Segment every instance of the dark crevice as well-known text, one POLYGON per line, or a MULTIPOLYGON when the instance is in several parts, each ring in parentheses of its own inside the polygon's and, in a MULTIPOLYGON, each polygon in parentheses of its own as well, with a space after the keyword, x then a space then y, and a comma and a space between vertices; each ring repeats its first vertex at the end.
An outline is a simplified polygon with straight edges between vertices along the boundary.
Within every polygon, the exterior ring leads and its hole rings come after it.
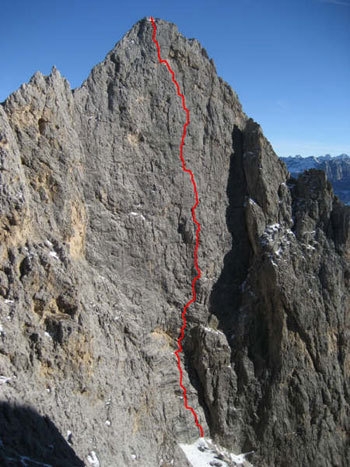
POLYGON ((108 101, 108 110, 112 111, 112 113, 114 109, 115 91, 115 86, 113 82, 110 82, 107 87, 108 101))
MULTIPOLYGON (((223 268, 219 278, 213 288, 209 300, 209 312, 218 319, 218 327, 226 336, 233 351, 231 335, 236 331, 239 314, 239 309, 241 305, 242 293, 241 286, 247 276, 251 253, 251 248, 246 230, 245 209, 245 202, 247 194, 247 185, 243 165, 243 135, 241 130, 235 127, 232 134, 233 144, 233 151, 230 157, 230 165, 226 191, 228 199, 228 205, 226 213, 226 224, 232 238, 232 246, 230 251, 225 255, 223 268)), ((199 336, 195 339, 196 328, 194 328, 191 339, 186 340, 184 348, 186 367, 191 383, 198 393, 198 400, 204 411, 208 425, 212 431, 211 435, 221 432, 220 422, 213 415, 216 411, 216 401, 213 406, 206 398, 206 389, 202 383, 200 375, 201 370, 196 362, 198 349, 193 347, 193 341, 198 342, 199 336)))
POLYGON ((39 118, 38 123, 39 133, 42 135, 44 135, 47 127, 48 121, 42 118, 39 118))
POLYGON ((204 390, 203 386, 200 380, 200 378, 196 370, 192 360, 193 349, 189 351, 186 347, 184 355, 184 361, 185 365, 184 366, 189 378, 191 385, 196 389, 197 393, 198 402, 202 409, 203 409, 206 421, 209 427, 212 427, 210 409, 207 404, 205 399, 204 390))
POLYGON ((244 281, 247 275, 251 253, 251 249, 246 228, 245 213, 244 205, 247 194, 247 185, 243 165, 243 134, 241 130, 235 126, 232 136, 233 140, 233 152, 230 158, 230 165, 228 181, 226 190, 229 204, 226 213, 226 224, 232 238, 232 249, 224 256, 224 265, 219 278, 212 290, 210 297, 210 312, 218 318, 219 322, 219 327, 226 335, 230 344, 230 337, 234 331, 236 324, 238 311, 241 304, 241 285, 244 281))
POLYGON ((115 76, 116 76, 120 73, 121 67, 121 62, 120 57, 116 54, 118 53, 112 53, 110 56, 110 60, 114 63, 115 69, 115 76))

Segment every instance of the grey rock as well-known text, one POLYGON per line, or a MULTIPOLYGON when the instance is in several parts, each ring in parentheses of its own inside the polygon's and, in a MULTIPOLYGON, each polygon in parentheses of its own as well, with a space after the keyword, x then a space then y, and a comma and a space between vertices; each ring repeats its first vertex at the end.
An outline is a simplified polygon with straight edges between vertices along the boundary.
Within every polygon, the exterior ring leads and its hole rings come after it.
MULTIPOLYGON (((66 452, 87 465, 116 466, 188 465, 179 444, 193 441, 199 435, 191 414, 184 409, 174 353, 181 323, 181 310, 191 295, 195 232, 191 217, 193 194, 190 180, 181 170, 179 150, 184 114, 167 69, 158 63, 150 22, 145 19, 136 24, 93 71, 80 88, 73 90, 55 68, 48 77, 38 73, 0 106, 0 227, 0 368, 3 378, 0 413, 9 413, 10 404, 29 406, 39 417, 47 417, 71 448, 66 452)), ((198 300, 189 310, 183 364, 189 402, 198 414, 206 434, 231 450, 256 452, 248 459, 258 466, 315 465, 349 465, 349 395, 349 209, 339 203, 325 177, 318 172, 307 173, 296 182, 288 179, 288 172, 255 122, 246 117, 235 93, 217 74, 213 63, 197 41, 185 39, 172 24, 157 19, 162 56, 171 62, 192 116, 185 147, 185 157, 196 178, 201 203, 196 214, 202 225, 199 263, 203 274, 197 285, 198 300)), ((12 456, 7 437, 3 436, 3 456, 12 456)), ((34 451, 25 454, 43 462, 34 451)))

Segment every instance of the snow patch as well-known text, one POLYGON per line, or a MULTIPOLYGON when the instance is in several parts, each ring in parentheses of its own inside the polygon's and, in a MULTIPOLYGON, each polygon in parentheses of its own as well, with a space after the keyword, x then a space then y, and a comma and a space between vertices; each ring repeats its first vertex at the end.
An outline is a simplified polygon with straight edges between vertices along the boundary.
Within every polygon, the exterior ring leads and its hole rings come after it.
POLYGON ((200 438, 192 444, 181 444, 179 445, 185 454, 192 467, 231 467, 232 465, 237 466, 243 465, 245 462, 245 458, 249 453, 237 455, 231 453, 215 444, 210 439, 200 438))
POLYGON ((100 463, 95 452, 96 451, 91 451, 87 457, 87 460, 90 466, 95 467, 100 467, 100 463))
POLYGON ((221 335, 225 334, 221 331, 208 327, 204 327, 204 329, 208 332, 214 333, 217 334, 223 334, 221 335))
POLYGON ((10 381, 11 381, 12 378, 11 377, 7 377, 2 375, 0 375, 0 385, 8 383, 10 381))
POLYGON ((317 249, 311 245, 307 244, 308 245, 305 245, 307 250, 315 251, 317 249))
MULTIPOLYGON (((44 241, 45 245, 52 251, 49 251, 49 256, 50 256, 56 259, 60 260, 60 258, 54 248, 54 246, 52 242, 47 239, 44 241)), ((31 254, 30 257, 33 257, 33 254, 31 254)))
POLYGON ((66 441, 70 444, 72 444, 72 432, 69 430, 67 430, 66 441))
POLYGON ((135 212, 130 212, 129 214, 134 217, 138 217, 142 219, 142 220, 146 220, 144 216, 142 214, 135 212))
POLYGON ((283 253, 283 249, 280 245, 279 247, 275 252, 276 256, 278 256, 278 257, 282 255, 283 253))
POLYGON ((271 224, 266 226, 265 230, 261 237, 261 242, 263 246, 266 246, 270 244, 275 240, 276 236, 280 231, 282 228, 280 224, 278 223, 274 223, 276 224, 271 224))
POLYGON ((59 256, 58 256, 56 251, 51 251, 49 252, 49 256, 50 256, 54 258, 59 260, 59 256))
POLYGON ((271 224, 266 227, 266 230, 269 234, 269 232, 273 233, 271 232, 277 232, 281 229, 281 225, 278 223, 274 223, 276 224, 271 224))
POLYGON ((268 255, 268 256, 272 265, 275 267, 278 267, 278 264, 273 260, 275 259, 273 255, 271 254, 268 255))

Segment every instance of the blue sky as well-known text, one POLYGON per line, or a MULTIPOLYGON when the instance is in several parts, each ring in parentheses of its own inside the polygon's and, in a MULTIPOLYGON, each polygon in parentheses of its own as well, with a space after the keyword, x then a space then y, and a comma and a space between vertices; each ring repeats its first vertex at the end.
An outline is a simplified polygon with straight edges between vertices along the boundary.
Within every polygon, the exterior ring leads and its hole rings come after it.
POLYGON ((118 40, 141 18, 147 16, 159 17, 175 23, 185 36, 198 39, 214 60, 219 74, 237 91, 246 113, 260 124, 278 155, 283 156, 299 154, 306 156, 313 155, 350 153, 350 0, 134 0, 127 2, 104 0, 3 0, 1 7, 2 22, 0 46, 2 66, 0 76, 0 103, 38 70, 48 75, 54 64, 75 88, 79 86, 94 65, 101 61, 118 40))

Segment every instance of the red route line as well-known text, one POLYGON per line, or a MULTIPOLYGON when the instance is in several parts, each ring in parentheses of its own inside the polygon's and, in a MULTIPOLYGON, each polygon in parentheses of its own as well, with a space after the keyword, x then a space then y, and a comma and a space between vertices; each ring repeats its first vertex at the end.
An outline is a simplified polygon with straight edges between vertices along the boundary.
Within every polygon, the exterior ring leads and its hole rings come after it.
POLYGON ((158 60, 160 64, 165 64, 171 76, 177 91, 177 95, 181 98, 183 110, 186 112, 186 121, 183 126, 182 136, 179 150, 179 154, 183 171, 189 174, 192 183, 195 201, 191 209, 192 217, 193 221, 196 226, 194 256, 194 264, 197 274, 192 281, 192 298, 188 301, 184 307, 181 315, 182 319, 182 324, 179 336, 177 340, 177 349, 174 353, 176 357, 179 374, 179 384, 182 390, 185 408, 191 412, 194 418, 195 423, 198 428, 200 433, 200 437, 204 437, 204 431, 202 426, 199 422, 197 413, 188 403, 187 390, 183 383, 183 373, 180 355, 183 351, 182 342, 185 336, 185 331, 187 323, 186 315, 189 307, 196 301, 196 294, 195 285, 201 276, 201 271, 198 264, 198 252, 200 241, 200 234, 201 226, 196 217, 195 211, 199 204, 199 199, 197 186, 193 172, 186 167, 183 151, 188 126, 190 122, 190 112, 186 105, 185 97, 182 93, 174 72, 167 60, 163 59, 162 60, 160 46, 156 37, 157 27, 154 19, 152 16, 150 19, 153 29, 152 40, 156 46, 157 50, 158 60))

